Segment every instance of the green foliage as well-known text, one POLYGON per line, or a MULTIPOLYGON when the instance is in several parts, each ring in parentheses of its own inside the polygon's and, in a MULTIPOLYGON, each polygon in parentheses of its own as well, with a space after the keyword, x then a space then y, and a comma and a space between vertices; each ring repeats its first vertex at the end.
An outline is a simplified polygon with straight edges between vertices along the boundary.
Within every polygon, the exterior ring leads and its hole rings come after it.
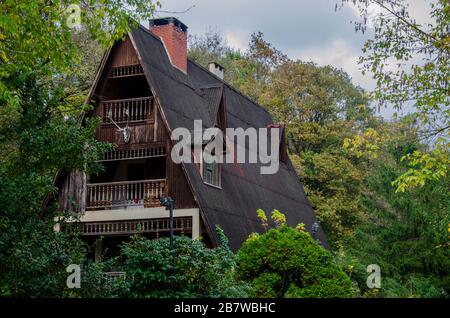
MULTIPOLYGON (((81 264, 84 251, 82 244, 76 239, 54 232, 54 206, 44 210, 43 203, 48 196, 56 191, 53 181, 57 169, 77 169, 94 171, 100 168, 95 164, 90 164, 108 147, 94 140, 95 122, 90 122, 82 129, 72 118, 65 119, 56 109, 60 102, 60 91, 50 84, 40 81, 38 75, 31 73, 19 73, 2 83, 21 91, 21 102, 18 107, 10 112, 9 121, 0 121, 1 148, 0 152, 3 158, 0 168, 0 226, 1 230, 0 241, 0 261, 1 265, 0 280, 3 294, 17 296, 60 296, 64 294, 66 273, 64 268, 71 263, 81 264)), ((1 110, 6 111, 7 107, 1 110)))
POLYGON ((389 185, 403 172, 400 159, 411 147, 400 148, 393 143, 393 147, 384 156, 384 161, 377 164, 368 180, 369 191, 363 201, 369 212, 367 220, 346 237, 340 255, 343 267, 352 267, 351 275, 364 294, 368 292, 365 284, 366 276, 366 266, 374 263, 380 265, 382 273, 382 287, 377 296, 382 297, 431 297, 443 297, 448 295, 449 269, 449 258, 447 230, 450 219, 448 188, 448 179, 441 180, 426 184, 421 189, 403 193, 398 193, 389 185))
POLYGON ((214 249, 207 248, 200 241, 177 235, 174 239, 174 249, 170 251, 168 238, 150 240, 140 236, 135 236, 121 246, 121 252, 119 257, 96 263, 87 261, 82 268, 82 288, 73 290, 70 297, 130 297, 134 298, 157 297, 246 297, 250 289, 247 283, 236 281, 234 254, 228 249, 228 240, 221 228, 217 226, 216 229, 221 242, 221 247, 214 249), (107 277, 104 273, 118 270, 124 272, 124 276, 113 279, 107 277))
POLYGON ((115 262, 115 258, 101 262, 94 262, 90 260, 84 260, 81 267, 81 288, 77 289, 72 289, 68 291, 68 297, 77 298, 116 298, 122 295, 122 297, 128 297, 129 290, 127 289, 129 285, 127 282, 128 277, 126 275, 112 278, 107 276, 105 272, 113 271, 117 268, 115 262))
MULTIPOLYGON (((366 93, 360 88, 354 86, 347 74, 330 66, 320 67, 311 63, 290 60, 262 38, 262 34, 255 34, 252 38, 248 52, 234 52, 216 35, 215 40, 222 48, 203 60, 215 60, 226 66, 225 78, 262 105, 279 121, 287 124, 286 138, 291 159, 299 175, 309 200, 315 208, 317 215, 331 245, 339 252, 337 258, 364 297, 425 297, 430 294, 443 296, 448 295, 448 247, 447 227, 449 223, 448 168, 448 152, 442 143, 437 152, 420 141, 424 138, 417 114, 389 122, 374 116, 366 93), (366 286, 367 273, 366 269, 368 264, 380 264, 382 273, 382 289, 369 291, 366 286), (406 177, 412 177, 424 186, 419 190, 412 189, 409 182, 400 182, 406 177), (397 187, 403 184, 410 192, 396 193, 393 184, 397 187)), ((280 278, 276 275, 264 274, 253 283, 263 289, 265 280, 275 287, 280 278)), ((265 286, 267 295, 275 295, 277 288, 265 286)), ((262 235, 252 234, 248 242, 257 242, 262 235)), ((202 63, 201 52, 197 51, 197 60, 202 63)), ((432 92, 433 88, 425 92, 419 88, 418 93, 432 92)), ((268 218, 258 212, 259 219, 268 218)), ((361 1, 362 8, 367 4, 361 1)))
POLYGON ((365 71, 372 73, 377 82, 375 97, 380 104, 393 103, 398 110, 404 107, 405 102, 413 101, 418 117, 425 124, 434 121, 444 123, 443 127, 448 126, 450 101, 448 93, 448 82, 450 51, 450 45, 448 35, 448 22, 450 18, 450 3, 445 0, 440 0, 429 3, 425 13, 431 22, 421 25, 412 14, 407 1, 380 0, 360 0, 352 2, 357 2, 363 21, 357 24, 357 30, 365 30, 369 21, 375 25, 373 38, 368 40, 363 49, 364 54, 360 61, 365 71), (367 19, 368 12, 367 7, 374 4, 383 14, 367 19))
POLYGON ((52 226, 45 222, 33 219, 22 222, 1 218, 0 223, 0 253, 0 296, 19 297, 60 297, 66 295, 66 282, 67 274, 65 268, 71 264, 81 264, 85 257, 82 243, 78 240, 68 237, 61 233, 55 233, 52 226))
POLYGON ((362 193, 364 190, 364 173, 360 170, 360 166, 339 151, 327 151, 322 153, 305 152, 301 155, 292 155, 293 164, 298 170, 309 200, 316 210, 319 219, 331 242, 334 242, 347 233, 355 226, 361 222, 364 216, 364 209, 362 203, 362 193))
POLYGON ((272 211, 271 218, 275 223, 277 227, 282 227, 280 226, 286 225, 286 219, 285 215, 278 210, 276 209, 275 209, 272 211))
POLYGON ((334 262, 332 256, 324 250, 305 233, 284 226, 278 229, 272 229, 257 238, 246 242, 239 251, 237 255, 238 273, 242 279, 250 281, 256 297, 351 297, 353 293, 350 281, 334 262))
POLYGON ((257 212, 257 217, 259 218, 264 229, 267 230, 268 226, 268 220, 266 214, 262 209, 258 209, 257 212))
POLYGON ((119 296, 132 297, 245 297, 248 289, 244 283, 238 283, 234 277, 234 256, 228 248, 223 246, 215 249, 206 248, 202 242, 182 236, 175 237, 173 250, 169 250, 169 242, 168 238, 152 240, 147 240, 136 235, 130 242, 123 245, 118 265, 126 274, 126 293, 119 296))
POLYGON ((279 228, 272 229, 264 234, 252 237, 245 242, 239 250, 236 256, 238 277, 250 283, 253 289, 253 296, 258 297, 352 297, 354 293, 350 280, 334 261, 332 255, 311 238, 307 232, 297 230, 282 224, 279 228))
POLYGON ((72 39, 73 32, 82 27, 88 31, 92 38, 105 47, 110 45, 116 40, 122 38, 130 26, 130 21, 149 18, 153 10, 159 5, 159 1, 143 0, 139 1, 129 0, 106 0, 99 3, 95 0, 75 1, 59 1, 47 3, 36 1, 19 2, 11 0, 6 0, 1 3, 2 17, 0 21, 1 39, 0 54, 4 62, 23 66, 30 70, 40 64, 45 64, 50 68, 55 68, 61 70, 72 66, 73 59, 79 57, 79 52, 72 39), (73 17, 76 10, 70 10, 71 5, 78 5, 80 15, 79 26, 74 26, 70 22, 74 21, 73 17))
MULTIPOLYGON (((22 296, 59 297, 77 295, 66 289, 66 266, 73 263, 83 265, 85 258, 85 247, 78 238, 54 232, 54 219, 58 212, 53 200, 56 192, 54 178, 57 171, 70 171, 75 169, 90 172, 98 171, 101 167, 94 162, 110 147, 95 140, 94 135, 97 121, 89 120, 81 127, 77 116, 87 107, 83 104, 86 97, 83 51, 79 48, 86 42, 106 45, 123 36, 130 26, 130 18, 148 17, 151 12, 150 1, 104 1, 99 5, 98 1, 51 1, 1 1, 0 34, 0 256, 0 296, 22 296), (69 13, 65 12, 69 4, 79 4, 81 8, 81 27, 72 29, 66 24, 69 13)), ((86 273, 96 273, 89 269, 86 273)))
POLYGON ((394 181, 392 184, 396 186, 397 192, 404 192, 408 189, 415 188, 420 188, 424 186, 426 182, 430 183, 447 177, 450 164, 450 158, 448 150, 448 145, 444 146, 438 144, 437 148, 429 152, 425 153, 418 151, 414 151, 413 153, 409 153, 400 159, 403 161, 407 161, 408 165, 408 170, 394 181))
POLYGON ((416 187, 422 187, 425 183, 441 178, 445 178, 448 173, 449 159, 450 97, 449 91, 448 76, 450 72, 450 40, 448 31, 450 18, 450 3, 446 0, 428 1, 424 14, 429 22, 420 24, 410 10, 408 1, 384 0, 342 0, 342 3, 351 2, 359 9, 362 20, 356 23, 356 29, 362 31, 366 30, 368 21, 374 25, 374 35, 365 43, 360 61, 364 71, 372 75, 376 81, 377 85, 373 95, 379 106, 393 107, 397 110, 405 109, 406 105, 413 110, 409 116, 420 128, 420 136, 437 146, 426 153, 420 153, 404 158, 411 161, 412 168, 408 170, 394 182, 399 192, 416 187), (379 9, 380 13, 373 17, 369 17, 368 6, 379 9))

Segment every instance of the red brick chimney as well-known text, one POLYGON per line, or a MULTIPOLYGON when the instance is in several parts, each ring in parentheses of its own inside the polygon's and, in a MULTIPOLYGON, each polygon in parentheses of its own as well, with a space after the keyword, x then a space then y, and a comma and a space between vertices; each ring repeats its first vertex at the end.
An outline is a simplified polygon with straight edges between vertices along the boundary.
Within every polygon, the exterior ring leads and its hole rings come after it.
POLYGON ((177 19, 173 17, 167 18, 150 19, 150 31, 157 36, 159 36, 163 42, 172 65, 185 73, 187 72, 187 26, 177 19))

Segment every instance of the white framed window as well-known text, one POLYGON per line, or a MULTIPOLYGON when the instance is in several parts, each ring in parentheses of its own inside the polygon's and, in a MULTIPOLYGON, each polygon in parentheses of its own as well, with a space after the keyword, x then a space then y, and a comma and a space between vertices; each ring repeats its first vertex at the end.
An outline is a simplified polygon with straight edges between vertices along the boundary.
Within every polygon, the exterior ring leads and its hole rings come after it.
POLYGON ((214 155, 211 154, 207 152, 203 152, 202 163, 202 176, 204 183, 217 187, 221 187, 220 172, 220 164, 214 161, 213 162, 214 155), (213 161, 210 163, 206 162, 208 161, 213 161))

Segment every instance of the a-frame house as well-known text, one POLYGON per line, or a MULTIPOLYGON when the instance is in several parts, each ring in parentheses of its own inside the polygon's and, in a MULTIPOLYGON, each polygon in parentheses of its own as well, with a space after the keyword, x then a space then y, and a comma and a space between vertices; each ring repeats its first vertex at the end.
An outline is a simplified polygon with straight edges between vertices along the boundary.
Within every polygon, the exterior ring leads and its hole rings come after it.
MULTIPOLYGON (((97 259, 104 249, 114 256, 118 244, 131 235, 138 233, 153 238, 168 235, 168 212, 158 204, 160 196, 171 196, 174 200, 174 233, 202 239, 209 246, 216 246, 219 242, 214 226, 219 225, 228 237, 231 249, 236 250, 252 232, 261 232, 263 229, 255 211, 260 207, 267 212, 277 209, 285 214, 289 225, 305 224, 309 232, 316 221, 315 214, 307 200, 299 179, 286 153, 285 140, 281 138, 279 171, 274 174, 260 174, 260 163, 226 163, 222 164, 186 163, 176 164, 171 159, 170 153, 174 143, 170 137, 173 130, 181 126, 193 132, 195 120, 202 120, 203 128, 257 128, 277 127, 269 113, 260 106, 222 80, 222 68, 213 62, 208 70, 187 58, 187 27, 176 18, 152 19, 149 28, 140 26, 129 33, 124 40, 115 44, 104 56, 88 99, 96 107, 84 117, 97 116, 101 122, 96 133, 96 139, 116 144, 117 148, 106 153, 102 161, 106 170, 98 176, 88 176, 77 172, 63 173, 58 180, 60 209, 80 214, 80 235, 89 242, 97 242, 96 251, 97 259)), ((319 227, 317 238, 326 245, 323 232, 319 227)))

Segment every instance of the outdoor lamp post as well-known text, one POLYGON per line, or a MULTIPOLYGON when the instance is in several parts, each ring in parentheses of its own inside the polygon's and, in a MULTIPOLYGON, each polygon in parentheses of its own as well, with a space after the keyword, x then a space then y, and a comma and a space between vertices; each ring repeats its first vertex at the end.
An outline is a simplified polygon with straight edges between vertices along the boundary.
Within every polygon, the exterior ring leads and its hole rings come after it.
POLYGON ((319 227, 319 226, 318 222, 314 222, 312 225, 312 236, 315 241, 317 238, 317 234, 319 227))
POLYGON ((160 205, 163 206, 164 206, 169 209, 169 236, 170 240, 169 247, 171 251, 173 248, 173 204, 174 200, 169 196, 167 197, 161 197, 160 200, 160 205))

